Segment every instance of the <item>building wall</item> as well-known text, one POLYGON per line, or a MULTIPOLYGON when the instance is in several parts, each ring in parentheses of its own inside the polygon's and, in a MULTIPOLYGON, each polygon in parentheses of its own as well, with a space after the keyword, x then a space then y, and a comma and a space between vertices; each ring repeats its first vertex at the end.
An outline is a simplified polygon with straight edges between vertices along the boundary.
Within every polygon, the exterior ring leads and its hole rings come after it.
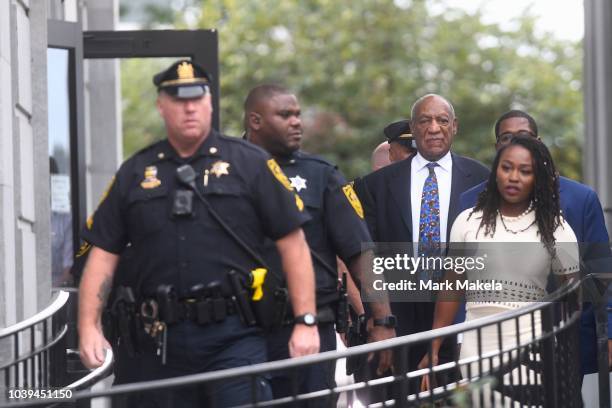
POLYGON ((1 86, 0 95, 0 199, 1 206, 0 229, 0 326, 7 326, 32 315, 50 302, 50 263, 49 258, 50 216, 48 200, 49 194, 49 174, 47 149, 46 68, 46 4, 40 1, 12 0, 0 4, 0 82, 11 86, 1 86))
POLYGON ((15 185, 13 167, 13 88, 12 84, 13 70, 12 44, 14 35, 12 20, 12 13, 13 5, 8 2, 0 2, 0 83, 12 85, 0 87, 0 241, 0 327, 4 327, 16 321, 15 270, 15 185))
MULTIPOLYGON (((95 209, 103 192, 106 188, 122 161, 122 127, 120 77, 120 65, 117 59, 97 59, 95 60, 86 60, 84 65, 86 133, 87 193, 87 211, 90 215, 95 209)), ((117 0, 88 0, 83 2, 82 14, 83 30, 88 31, 95 31, 112 30, 117 26, 119 5, 117 0)))
POLYGON ((585 8, 584 69, 584 99, 586 131, 583 166, 586 182, 594 187, 598 193, 604 210, 608 231, 612 233, 612 176, 612 162, 610 158, 612 154, 612 11, 612 5, 609 0, 590 0, 584 2, 585 8))
MULTIPOLYGON (((8 327, 35 314, 51 303, 51 230, 47 80, 48 20, 79 21, 87 29, 110 30, 114 28, 118 14, 118 0, 0 0, 0 84, 0 153, 0 328, 8 327)), ((102 190, 118 166, 121 156, 119 66, 117 61, 99 61, 85 66, 85 103, 91 110, 86 109, 86 138, 88 183, 87 208, 92 210, 102 190)), ((0 341, 0 361, 7 361, 12 349, 11 338, 0 341)))

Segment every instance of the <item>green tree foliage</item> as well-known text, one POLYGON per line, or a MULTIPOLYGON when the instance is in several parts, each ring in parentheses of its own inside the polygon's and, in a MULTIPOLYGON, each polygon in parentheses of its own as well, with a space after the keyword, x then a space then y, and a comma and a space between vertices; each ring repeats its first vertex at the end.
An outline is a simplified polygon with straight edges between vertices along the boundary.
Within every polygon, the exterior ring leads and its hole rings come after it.
MULTIPOLYGON (((369 153, 383 139, 382 129, 389 122, 409 116, 412 101, 428 92, 440 93, 453 101, 459 120, 459 131, 454 144, 454 151, 490 163, 493 155, 493 123, 500 114, 512 108, 524 109, 534 115, 540 127, 543 138, 552 151, 563 174, 579 180, 581 173, 581 146, 583 123, 581 83, 581 44, 535 35, 533 18, 526 14, 514 21, 512 29, 502 30, 499 26, 483 24, 480 13, 470 14, 450 7, 452 1, 394 0, 359 0, 348 2, 325 0, 283 1, 183 0, 180 9, 171 9, 178 28, 216 28, 219 32, 221 87, 221 124, 226 133, 236 135, 242 133, 242 103, 250 87, 265 82, 280 83, 294 90, 299 97, 304 114, 305 149, 322 155, 337 163, 349 178, 369 172, 369 153)), ((143 112, 134 120, 146 128, 152 121, 142 121, 143 112)))

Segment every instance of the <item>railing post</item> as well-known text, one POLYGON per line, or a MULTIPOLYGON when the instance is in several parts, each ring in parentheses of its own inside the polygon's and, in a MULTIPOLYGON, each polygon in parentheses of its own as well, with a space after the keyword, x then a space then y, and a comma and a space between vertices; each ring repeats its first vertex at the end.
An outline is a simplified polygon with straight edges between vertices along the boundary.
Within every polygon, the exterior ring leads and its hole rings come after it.
MULTIPOLYGON (((53 387, 62 387, 66 385, 67 381, 66 375, 67 371, 66 338, 64 335, 51 349, 49 354, 50 384, 53 387)), ((54 338, 66 323, 66 313, 67 311, 65 303, 52 317, 52 331, 54 338)))
MULTIPOLYGON (((396 358, 395 361, 399 363, 399 375, 401 375, 401 379, 398 387, 398 391, 397 397, 396 406, 401 407, 405 406, 407 402, 407 398, 409 394, 409 384, 406 375, 408 372, 408 345, 404 345, 399 347, 399 359, 396 358)), ((418 388, 417 391, 418 394, 418 388)))
MULTIPOLYGON (((543 373, 542 373, 544 389, 544 406, 554 408, 558 406, 557 399, 557 385, 556 370, 555 347, 555 335, 547 335, 542 342, 542 351, 543 373)), ((542 314, 542 333, 552 334, 554 317, 553 302, 544 306, 541 312, 542 314)))
POLYGON ((598 379, 599 401, 599 407, 604 408, 610 408, 611 404, 610 397, 609 368, 608 367, 608 319, 607 300, 606 296, 598 296, 593 302, 593 310, 595 315, 597 343, 598 367, 598 379))

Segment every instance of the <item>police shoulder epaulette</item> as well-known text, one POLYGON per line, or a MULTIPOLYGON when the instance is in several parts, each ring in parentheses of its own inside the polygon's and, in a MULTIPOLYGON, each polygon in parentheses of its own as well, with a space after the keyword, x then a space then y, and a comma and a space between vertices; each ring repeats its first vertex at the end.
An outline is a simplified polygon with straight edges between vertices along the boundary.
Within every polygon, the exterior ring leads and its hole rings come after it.
POLYGON ((147 146, 137 151, 137 152, 132 155, 132 157, 146 157, 149 155, 153 155, 157 156, 159 149, 160 151, 160 146, 167 142, 163 139, 147 146))
POLYGON ((258 146, 239 137, 227 136, 228 135, 218 134, 219 139, 231 143, 239 145, 247 150, 261 154, 265 157, 270 155, 265 152, 265 150, 258 146))
POLYGON ((136 169, 137 173, 142 168, 153 165, 167 159, 167 154, 164 153, 166 149, 164 149, 163 144, 167 141, 163 140, 152 144, 138 151, 124 163, 125 167, 130 169, 129 171, 136 169))
POLYGON ((299 154, 301 159, 306 160, 313 161, 329 166, 336 168, 337 168, 337 166, 324 158, 320 156, 312 154, 302 151, 300 151, 299 154))

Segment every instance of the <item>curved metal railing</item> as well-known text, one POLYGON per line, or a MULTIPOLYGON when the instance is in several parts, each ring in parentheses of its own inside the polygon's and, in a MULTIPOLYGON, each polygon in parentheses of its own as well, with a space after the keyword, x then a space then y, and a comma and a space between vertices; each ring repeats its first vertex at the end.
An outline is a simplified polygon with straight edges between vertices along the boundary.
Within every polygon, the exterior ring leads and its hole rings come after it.
POLYGON ((453 399, 455 404, 460 404, 461 397, 471 405, 476 399, 484 403, 498 399, 545 406, 570 406, 580 397, 579 382, 578 328, 580 314, 577 290, 582 282, 574 282, 557 292, 548 301, 531 304, 522 308, 451 326, 351 348, 344 351, 332 351, 304 357, 249 366, 148 382, 120 385, 102 391, 81 391, 74 394, 75 399, 85 399, 148 392, 156 390, 216 383, 238 378, 248 378, 254 385, 259 376, 281 370, 298 371, 306 365, 360 356, 387 349, 393 349, 399 361, 404 360, 409 348, 419 344, 430 344, 435 338, 451 338, 460 333, 476 331, 479 342, 484 328, 493 327, 501 334, 503 324, 518 325, 520 319, 525 317, 533 323, 540 320, 539 328, 533 328, 528 339, 517 338, 515 344, 508 344, 495 350, 465 358, 456 357, 453 361, 410 372, 404 367, 396 367, 395 374, 381 378, 369 379, 307 394, 296 394, 271 401, 257 401, 255 392, 251 403, 244 406, 291 406, 300 401, 319 401, 326 406, 333 403, 338 396, 356 391, 372 391, 378 388, 380 400, 370 401, 371 406, 405 406, 445 402, 453 399), (419 392, 418 385, 423 376, 443 376, 459 369, 465 371, 464 378, 447 381, 431 390, 419 392), (528 372, 527 378, 519 378, 523 372, 528 372))
MULTIPOLYGON (((27 388, 45 388, 57 385, 53 382, 54 372, 65 358, 59 354, 66 349, 64 345, 67 328, 65 311, 69 296, 68 292, 60 291, 48 307, 31 317, 21 322, 0 330, 0 345, 7 355, 0 367, 0 374, 4 388, 8 389, 27 388)), ((0 394, 0 399, 6 396, 0 394)))
MULTIPOLYGON (((578 334, 580 319, 580 305, 579 288, 596 276, 592 275, 584 279, 567 285, 544 302, 533 303, 521 308, 451 326, 351 348, 344 351, 333 351, 298 358, 212 372, 139 383, 120 385, 104 390, 89 390, 75 391, 71 396, 77 400, 87 400, 99 397, 120 396, 190 386, 219 383, 230 379, 247 378, 255 386, 257 377, 281 370, 298 371, 307 365, 347 358, 353 358, 392 348, 399 362, 393 375, 360 381, 306 394, 295 394, 270 401, 258 401, 256 393, 245 407, 292 406, 301 401, 319 401, 322 406, 332 406, 338 396, 365 393, 376 396, 369 406, 419 406, 425 403, 436 404, 452 402, 455 406, 496 406, 498 402, 551 407, 580 405, 580 372, 578 334), (419 370, 408 371, 404 362, 409 349, 420 344, 430 345, 435 338, 451 338, 461 333, 476 332, 477 344, 481 345, 484 328, 494 328, 496 335, 501 337, 507 324, 518 327, 526 321, 529 328, 527 338, 516 337, 515 341, 486 352, 478 346, 478 353, 419 370), (423 376, 444 378, 446 374, 446 379, 438 383, 432 390, 422 391, 418 389, 423 376), (453 378, 449 373, 462 371, 460 376, 453 378)), ((48 405, 50 401, 30 401, 28 405, 48 405)))
MULTIPOLYGON (((93 385, 110 374, 113 366, 113 353, 112 349, 105 349, 105 358, 102 365, 92 370, 85 376, 62 388, 68 390, 81 390, 93 385)), ((68 349, 67 352, 68 355, 72 354, 78 356, 79 352, 76 350, 68 349)))
POLYGON ((0 329, 0 340, 9 336, 14 335, 42 322, 42 321, 52 317, 66 305, 69 297, 69 293, 65 291, 59 291, 49 306, 29 318, 3 329, 0 329))
POLYGON ((79 352, 65 348, 68 329, 67 318, 67 305, 71 294, 67 291, 61 290, 54 297, 50 305, 33 316, 6 328, 0 330, 0 344, 3 348, 10 351, 0 364, 0 370, 2 389, 0 396, 0 407, 7 406, 26 406, 26 398, 16 398, 24 391, 42 391, 55 390, 74 391, 86 388, 109 374, 112 368, 113 356, 112 350, 107 350, 103 365, 68 385, 64 383, 67 376, 67 363, 68 357, 79 352))

